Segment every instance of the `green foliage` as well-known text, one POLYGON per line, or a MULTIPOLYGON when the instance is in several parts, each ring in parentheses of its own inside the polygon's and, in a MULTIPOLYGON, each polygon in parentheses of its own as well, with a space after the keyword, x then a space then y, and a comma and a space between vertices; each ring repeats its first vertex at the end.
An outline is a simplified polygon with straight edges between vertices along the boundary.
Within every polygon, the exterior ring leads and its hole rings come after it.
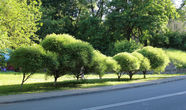
POLYGON ((59 54, 63 54, 63 53, 65 50, 65 46, 69 44, 69 43, 76 42, 77 42, 77 40, 71 36, 67 34, 58 34, 60 35, 53 34, 49 34, 51 35, 47 35, 45 39, 41 42, 41 44, 43 47, 44 48, 49 51, 58 53, 59 54))
POLYGON ((140 66, 139 71, 146 71, 150 70, 150 63, 149 59, 148 59, 141 54, 137 52, 133 52, 132 55, 136 57, 136 59, 137 57, 140 62, 140 66))
POLYGON ((154 35, 154 36, 150 38, 150 44, 151 46, 160 47, 168 47, 169 45, 169 39, 166 35, 162 34, 158 34, 154 35))
POLYGON ((105 73, 107 69, 107 67, 105 63, 105 61, 107 58, 107 56, 106 56, 97 50, 94 50, 93 53, 93 61, 89 69, 87 70, 91 73, 94 73, 99 75, 100 78, 102 78, 105 73))
MULTIPOLYGON (((107 1, 103 0, 90 0, 92 1, 86 0, 70 0, 72 1, 66 0, 41 0, 42 2, 42 10, 43 16, 41 22, 43 22, 43 24, 37 34, 40 35, 40 38, 44 38, 46 35, 54 33, 59 34, 63 33, 67 33, 74 36, 78 36, 84 34, 85 31, 85 34, 89 32, 89 30, 87 27, 85 30, 81 30, 85 27, 89 25, 89 23, 94 24, 91 22, 87 22, 87 19, 91 18, 95 19, 94 18, 101 20, 104 14, 105 10, 104 6, 107 1)), ((91 36, 86 36, 86 37, 81 40, 87 41, 84 39, 86 39, 91 36)), ((92 26, 94 27, 88 26, 90 27, 90 31, 94 28, 96 27, 92 26)), ((92 34, 94 37, 94 33, 96 32, 91 31, 93 32, 92 34)))
POLYGON ((94 17, 89 16, 91 17, 84 16, 86 17, 82 17, 78 23, 77 24, 78 29, 77 31, 76 38, 86 41, 93 45, 94 48, 98 50, 100 50, 100 51, 105 53, 109 44, 109 37, 104 37, 105 32, 105 28, 103 24, 102 25, 102 20, 100 18, 96 17, 92 16, 94 17))
POLYGON ((43 56, 45 53, 45 52, 42 47, 41 47, 37 45, 32 45, 34 46, 22 47, 21 47, 17 49, 11 53, 10 62, 15 68, 20 68, 21 72, 26 73, 34 73, 41 69, 42 68, 42 64, 43 56))
POLYGON ((118 73, 118 78, 122 77, 121 76, 121 73, 124 72, 128 73, 130 77, 131 80, 134 73, 135 74, 136 71, 139 70, 140 66, 140 60, 139 62, 138 58, 135 57, 129 53, 125 52, 120 53, 116 54, 113 58, 117 61, 121 68, 119 75, 118 73))
POLYGON ((6 65, 6 63, 4 55, 1 53, 0 54, 0 69, 1 71, 1 67, 5 67, 6 65))
POLYGON ((50 52, 49 51, 45 53, 47 54, 44 55, 43 62, 43 66, 48 70, 46 70, 48 74, 49 75, 53 75, 55 78, 56 75, 60 75, 58 74, 57 74, 59 67, 58 57, 56 53, 50 52))
POLYGON ((88 70, 89 73, 95 73, 99 75, 100 79, 102 78, 105 73, 110 72, 114 72, 114 73, 119 71, 120 67, 117 62, 118 61, 115 61, 112 57, 108 57, 100 52, 101 51, 95 50, 94 49, 93 60, 93 61, 89 69, 88 70))
POLYGON ((163 33, 155 35, 155 36, 150 39, 150 45, 157 47, 172 48, 186 50, 186 32, 166 32, 168 33, 163 33))
POLYGON ((117 62, 117 61, 112 58, 114 57, 107 57, 105 61, 106 67, 107 67, 106 72, 112 72, 116 73, 120 71, 120 66, 117 62))
POLYGON ((46 50, 52 52, 56 55, 53 56, 57 58, 52 59, 51 57, 52 57, 52 53, 51 52, 51 56, 50 53, 49 56, 46 56, 46 60, 49 60, 46 62, 52 62, 54 63, 50 65, 48 65, 52 67, 47 67, 49 74, 49 75, 53 75, 54 77, 54 85, 56 85, 57 79, 62 76, 70 72, 70 66, 73 66, 70 63, 70 57, 67 52, 67 45, 68 45, 73 42, 77 42, 77 40, 71 36, 67 34, 61 34, 59 35, 54 34, 48 35, 47 36, 41 43, 42 47, 46 50))
MULTIPOLYGON (((81 74, 82 74, 83 68, 90 65, 92 61, 93 52, 93 48, 89 43, 78 40, 71 36, 66 34, 59 35, 53 34, 49 35, 41 42, 41 44, 45 49, 49 51, 54 52, 58 55, 59 68, 58 69, 58 74, 69 74, 67 73, 74 74, 78 80, 81 74)), ((60 76, 62 75, 57 75, 60 76)))
POLYGON ((168 36, 169 40, 170 44, 169 42, 169 47, 172 48, 181 49, 186 50, 186 32, 181 33, 177 32, 170 32, 165 35, 168 36))
POLYGON ((11 47, 15 48, 20 46, 23 45, 29 45, 33 43, 32 40, 37 37, 36 36, 35 33, 38 29, 37 25, 39 24, 37 23, 40 19, 41 18, 40 7, 40 1, 38 0, 1 0, 0 3, 0 19, 1 17, 0 24, 0 44, 1 42, 0 48, 6 48, 11 47))
POLYGON ((122 40, 124 41, 117 42, 115 43, 113 51, 115 51, 112 53, 116 54, 122 52, 127 52, 131 53, 138 49, 142 48, 144 46, 142 44, 138 43, 137 43, 133 40, 127 41, 129 40, 122 40))
POLYGON ((34 46, 22 47, 21 47, 17 49, 13 52, 11 54, 10 60, 11 66, 12 64, 15 68, 19 68, 22 73, 23 73, 23 77, 21 85, 22 88, 23 83, 28 79, 29 79, 32 74, 42 69, 43 67, 43 60, 45 53, 44 49, 41 46, 37 45, 32 45, 34 46), (26 74, 30 74, 27 76, 26 78, 26 74))
POLYGON ((69 64, 68 65, 70 68, 71 73, 72 73, 77 77, 75 78, 79 79, 80 75, 84 74, 83 72, 85 67, 90 65, 92 62, 93 54, 93 50, 94 50, 92 46, 89 43, 77 40, 79 41, 72 43, 70 43, 66 46, 64 54, 66 54, 68 56, 68 60, 69 64))
MULTIPOLYGON (((107 14, 105 23, 107 26, 111 37, 112 35, 112 39, 116 39, 120 40, 123 38, 127 38, 125 39, 130 40, 132 38, 137 39, 141 41, 146 34, 150 37, 151 33, 156 33, 160 31, 164 31, 166 28, 169 18, 174 18, 177 14, 176 9, 171 1, 172 0, 129 0, 131 1, 125 0, 113 0, 108 3, 108 14, 107 14)), ((146 38, 146 40, 148 39, 150 38, 146 38)))
POLYGON ((186 68, 186 51, 184 51, 173 49, 164 49, 171 62, 172 63, 178 68, 186 68))
POLYGON ((137 57, 140 62, 140 67, 138 71, 139 71, 143 72, 144 76, 145 79, 146 77, 146 72, 150 70, 150 68, 151 68, 149 59, 148 59, 141 54, 135 51, 135 52, 132 53, 132 55, 136 57, 136 59, 137 57))
POLYGON ((149 59, 151 67, 151 69, 155 71, 156 72, 160 72, 164 71, 165 67, 169 64, 169 59, 168 57, 162 49, 158 48, 154 48, 150 46, 146 46, 148 47, 144 47, 143 49, 137 51, 140 53, 145 57, 149 59))

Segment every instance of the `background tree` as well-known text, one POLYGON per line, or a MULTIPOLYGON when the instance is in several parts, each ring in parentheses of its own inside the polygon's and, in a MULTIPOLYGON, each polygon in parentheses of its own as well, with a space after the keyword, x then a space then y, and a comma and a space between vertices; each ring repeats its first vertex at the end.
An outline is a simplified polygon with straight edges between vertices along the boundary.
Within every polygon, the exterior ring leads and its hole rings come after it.
POLYGON ((32 40, 37 37, 36 36, 35 33, 38 29, 37 24, 38 26, 38 21, 39 21, 41 17, 40 8, 40 3, 42 3, 38 0, 37 1, 35 0, 1 0, 0 3, 0 20, 0 43, 1 43, 0 48, 6 48, 11 47, 15 48, 20 46, 23 45, 29 45, 33 43, 32 40))
POLYGON ((146 39, 150 35, 152 35, 152 33, 156 33, 165 29, 168 22, 169 18, 174 18, 175 14, 176 14, 176 10, 173 4, 170 0, 155 0, 157 1, 151 0, 111 0, 113 1, 109 2, 108 8, 109 11, 106 17, 106 25, 109 27, 108 30, 115 41, 118 40, 125 39, 130 40, 131 38, 141 42, 146 39))
POLYGON ((42 0, 42 11, 43 15, 41 21, 43 24, 40 28, 40 30, 36 32, 40 37, 40 38, 44 39, 47 34, 51 34, 53 33, 60 34, 67 33, 74 36, 79 39, 86 41, 92 44, 94 48, 99 50, 105 53, 109 45, 109 38, 104 37, 106 32, 103 24, 104 16, 107 10, 106 5, 108 2, 108 0, 57 0, 42 0))
POLYGON ((122 52, 127 52, 131 53, 138 49, 142 48, 144 46, 142 44, 134 42, 136 41, 131 39, 130 41, 126 40, 119 41, 114 44, 114 46, 113 53, 116 54, 122 52))

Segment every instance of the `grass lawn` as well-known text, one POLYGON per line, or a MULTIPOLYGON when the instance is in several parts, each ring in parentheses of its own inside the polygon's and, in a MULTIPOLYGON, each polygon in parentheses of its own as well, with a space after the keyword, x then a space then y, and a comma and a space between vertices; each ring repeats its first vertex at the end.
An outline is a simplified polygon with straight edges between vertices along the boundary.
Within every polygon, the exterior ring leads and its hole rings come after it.
POLYGON ((166 53, 169 57, 171 61, 172 63, 173 61, 173 64, 179 68, 186 68, 186 51, 179 50, 175 49, 164 49, 166 53))
POLYGON ((48 76, 48 77, 41 73, 34 74, 24 85, 22 89, 20 87, 21 80, 22 78, 22 74, 13 72, 8 72, 6 73, 0 72, 0 96, 5 95, 15 94, 32 93, 42 92, 54 90, 67 90, 72 89, 87 88, 101 86, 116 85, 121 84, 125 84, 134 83, 143 82, 151 80, 155 80, 165 78, 182 75, 184 74, 157 74, 147 75, 147 79, 143 79, 143 75, 137 74, 139 75, 134 75, 134 76, 133 80, 129 80, 129 78, 127 75, 123 75, 121 80, 119 82, 116 75, 114 74, 107 74, 102 78, 104 79, 98 79, 98 75, 85 75, 86 80, 81 80, 77 81, 74 77, 70 75, 66 75, 60 78, 59 79, 56 87, 53 86, 53 77, 48 76))

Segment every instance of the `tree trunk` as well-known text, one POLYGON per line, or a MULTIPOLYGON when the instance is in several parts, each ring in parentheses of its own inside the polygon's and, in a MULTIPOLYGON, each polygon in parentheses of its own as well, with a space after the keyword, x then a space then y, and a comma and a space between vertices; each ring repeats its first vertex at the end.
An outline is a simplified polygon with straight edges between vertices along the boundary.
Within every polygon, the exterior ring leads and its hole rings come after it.
POLYGON ((147 46, 148 44, 146 39, 144 42, 144 46, 147 46))
POLYGON ((77 73, 76 78, 78 81, 79 79, 79 75, 77 73))
POLYGON ((133 74, 131 73, 129 73, 130 80, 132 80, 132 78, 133 74))
POLYGON ((146 78, 146 71, 143 71, 144 79, 146 78))
POLYGON ((103 76, 99 75, 99 79, 102 79, 102 77, 103 76))
POLYGON ((54 86, 56 86, 58 77, 56 75, 54 78, 54 86))
POLYGON ((21 88, 22 88, 25 81, 25 75, 27 74, 23 73, 23 78, 21 84, 21 88))
POLYGON ((118 80, 122 79, 121 78, 121 73, 118 73, 118 80))

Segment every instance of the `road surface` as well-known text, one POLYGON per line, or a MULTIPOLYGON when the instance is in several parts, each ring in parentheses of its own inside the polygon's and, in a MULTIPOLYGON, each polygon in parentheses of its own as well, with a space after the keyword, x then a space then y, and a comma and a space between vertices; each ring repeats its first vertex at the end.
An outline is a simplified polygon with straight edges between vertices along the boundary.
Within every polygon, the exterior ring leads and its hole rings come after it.
POLYGON ((110 91, 97 93, 83 95, 64 97, 34 101, 22 102, 18 103, 6 104, 1 104, 0 106, 0 110, 186 110, 186 80, 181 80, 179 81, 166 83, 164 84, 155 85, 143 87, 128 89, 110 91))

